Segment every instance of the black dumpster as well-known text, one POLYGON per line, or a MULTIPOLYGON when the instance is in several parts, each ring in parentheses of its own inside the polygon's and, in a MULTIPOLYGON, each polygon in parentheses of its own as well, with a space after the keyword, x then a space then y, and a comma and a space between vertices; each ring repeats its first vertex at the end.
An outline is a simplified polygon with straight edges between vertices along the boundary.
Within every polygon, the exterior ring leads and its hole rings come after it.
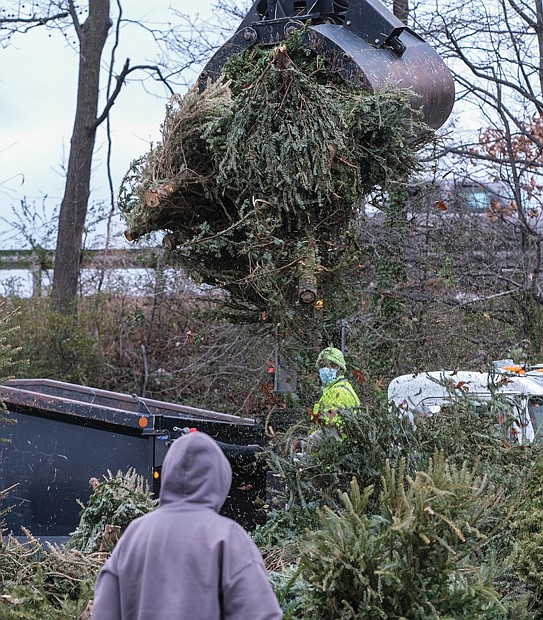
POLYGON ((91 493, 89 479, 133 468, 148 481, 156 497, 160 490, 160 471, 164 457, 171 442, 191 428, 207 433, 217 441, 232 465, 233 473, 232 490, 221 512, 250 529, 263 520, 262 505, 265 501, 266 469, 262 458, 257 458, 265 441, 263 427, 252 419, 93 388, 44 379, 11 380, 0 386, 0 399, 17 423, 0 426, 0 437, 10 441, 0 443, 0 491, 15 486, 0 504, 0 510, 11 508, 2 518, 9 532, 19 537, 24 526, 36 537, 49 540, 67 537, 78 526, 80 509, 77 500, 87 501, 91 493))

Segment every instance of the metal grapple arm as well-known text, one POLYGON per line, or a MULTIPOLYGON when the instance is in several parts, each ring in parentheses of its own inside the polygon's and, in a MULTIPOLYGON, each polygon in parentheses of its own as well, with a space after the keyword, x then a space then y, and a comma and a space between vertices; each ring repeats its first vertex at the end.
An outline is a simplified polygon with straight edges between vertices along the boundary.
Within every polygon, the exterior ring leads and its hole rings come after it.
POLYGON ((256 0, 235 33, 213 56, 199 76, 199 88, 203 90, 209 78, 216 81, 227 59, 255 45, 264 47, 276 45, 290 36, 297 30, 304 29, 304 43, 328 62, 331 69, 347 82, 370 92, 376 92, 388 87, 412 89, 414 107, 422 108, 424 121, 436 130, 448 119, 454 103, 454 84, 450 72, 433 48, 389 11, 379 0, 256 0))

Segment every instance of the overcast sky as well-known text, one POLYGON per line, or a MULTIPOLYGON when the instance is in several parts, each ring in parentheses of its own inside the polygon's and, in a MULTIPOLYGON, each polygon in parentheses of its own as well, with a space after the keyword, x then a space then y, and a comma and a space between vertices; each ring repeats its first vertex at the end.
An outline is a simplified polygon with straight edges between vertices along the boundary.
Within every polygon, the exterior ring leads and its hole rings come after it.
MULTIPOLYGON (((58 32, 37 28, 27 34, 14 36, 9 46, 0 50, 0 218, 22 222, 20 204, 23 199, 35 207, 38 217, 50 218, 61 201, 64 184, 63 166, 66 165, 75 108, 78 60, 77 53, 70 47, 73 37, 66 39, 58 32)), ((147 83, 156 96, 146 94, 139 83, 130 83, 125 87, 112 110, 111 121, 114 142, 112 159, 115 192, 132 160, 146 152, 150 143, 159 140, 167 94, 162 85, 147 83)), ((157 55, 152 37, 141 29, 128 25, 122 35, 122 44, 117 54, 120 71, 125 58, 129 56, 132 65, 153 61, 157 55)), ((124 7, 123 17, 152 24, 166 23, 172 20, 171 1, 159 0, 150 3, 145 0, 129 0, 124 7)), ((109 191, 103 163, 106 156, 105 129, 101 127, 97 136, 91 201, 108 201, 109 191)), ((208 19, 212 14, 213 0, 183 0, 175 6, 184 13, 208 19)), ((20 247, 20 240, 15 243, 5 223, 0 221, 0 248, 20 247)), ((109 60, 108 50, 103 57, 104 62, 109 60)))

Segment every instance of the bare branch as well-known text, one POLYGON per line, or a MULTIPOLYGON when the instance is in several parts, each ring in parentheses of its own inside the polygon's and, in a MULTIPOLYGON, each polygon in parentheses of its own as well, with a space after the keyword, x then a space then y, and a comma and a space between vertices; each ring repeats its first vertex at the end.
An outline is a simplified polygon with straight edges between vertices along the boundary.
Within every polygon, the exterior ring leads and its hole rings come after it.
POLYGON ((38 26, 42 26, 52 21, 54 21, 68 17, 69 13, 68 12, 64 12, 49 16, 35 17, 12 17, 0 18, 0 29, 3 24, 18 24, 23 25, 32 24, 38 26))
POLYGON ((131 73, 142 70, 145 71, 153 71, 158 77, 158 81, 161 81, 172 94, 175 93, 168 82, 164 77, 160 68, 155 65, 137 65, 133 67, 129 67, 130 59, 127 59, 120 74, 116 78, 116 84, 115 88, 109 97, 101 114, 91 126, 90 129, 95 130, 108 116, 109 112, 114 104, 125 82, 127 76, 131 73))
POLYGON ((81 25, 78 18, 76 9, 74 5, 73 0, 68 0, 68 6, 70 15, 77 35, 79 40, 81 40, 81 25))

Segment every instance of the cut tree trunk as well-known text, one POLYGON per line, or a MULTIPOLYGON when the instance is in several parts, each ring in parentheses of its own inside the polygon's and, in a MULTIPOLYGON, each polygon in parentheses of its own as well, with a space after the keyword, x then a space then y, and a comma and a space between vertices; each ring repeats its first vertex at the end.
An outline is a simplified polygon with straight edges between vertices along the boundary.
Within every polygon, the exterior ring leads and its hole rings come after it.
POLYGON ((299 264, 299 285, 298 289, 299 295, 299 301, 303 304, 308 305, 316 302, 318 289, 316 272, 317 268, 317 259, 314 239, 310 239, 305 247, 302 251, 299 264))

